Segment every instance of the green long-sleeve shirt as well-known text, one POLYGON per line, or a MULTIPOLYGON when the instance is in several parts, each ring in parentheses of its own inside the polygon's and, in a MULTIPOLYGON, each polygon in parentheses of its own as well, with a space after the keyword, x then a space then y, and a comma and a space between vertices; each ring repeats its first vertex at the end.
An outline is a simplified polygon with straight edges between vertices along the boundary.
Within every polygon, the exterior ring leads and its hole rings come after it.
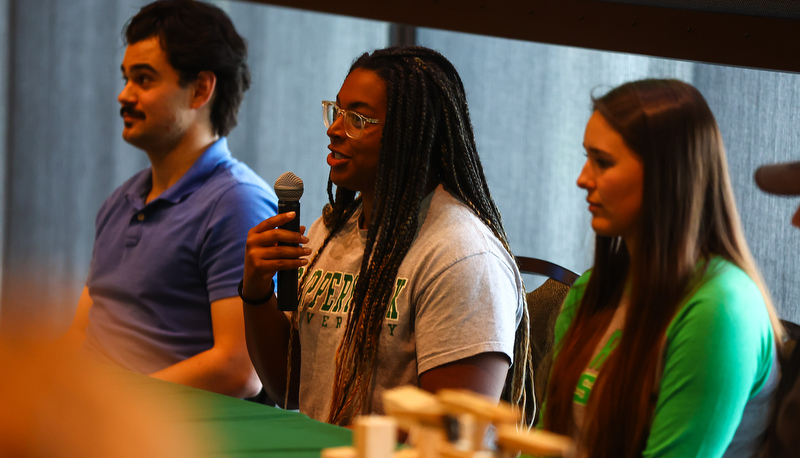
MULTIPOLYGON (((771 401, 777 384, 778 372, 772 326, 761 294, 755 283, 738 267, 718 257, 713 258, 695 293, 684 302, 667 329, 663 368, 652 426, 643 455, 647 457, 679 457, 753 456, 760 443, 768 423, 771 401)), ((575 316, 590 275, 586 273, 577 280, 566 299, 554 329, 557 349, 575 316)), ((576 403, 579 397, 588 398, 585 379, 576 391, 576 403)), ((606 348, 605 342, 601 342, 600 349, 606 348)))

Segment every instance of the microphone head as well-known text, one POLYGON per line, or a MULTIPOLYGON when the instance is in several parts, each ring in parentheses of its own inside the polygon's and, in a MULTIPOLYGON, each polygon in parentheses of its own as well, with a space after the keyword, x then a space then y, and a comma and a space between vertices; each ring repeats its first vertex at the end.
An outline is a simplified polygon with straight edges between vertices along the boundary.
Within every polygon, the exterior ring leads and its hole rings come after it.
POLYGON ((302 195, 304 190, 302 178, 301 179, 292 172, 287 171, 280 176, 276 181, 274 186, 274 190, 279 200, 286 201, 298 201, 302 195))

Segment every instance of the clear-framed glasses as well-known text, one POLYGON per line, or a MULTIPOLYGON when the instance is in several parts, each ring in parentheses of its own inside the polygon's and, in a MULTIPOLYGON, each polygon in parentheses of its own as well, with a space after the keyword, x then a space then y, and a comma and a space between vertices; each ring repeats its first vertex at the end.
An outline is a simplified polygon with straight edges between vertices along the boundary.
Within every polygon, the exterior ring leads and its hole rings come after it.
POLYGON ((362 135, 364 128, 367 123, 374 124, 380 124, 380 120, 366 117, 354 111, 341 109, 334 101, 322 101, 323 113, 323 118, 324 124, 328 129, 340 116, 344 115, 344 126, 346 135, 351 138, 356 139, 362 135))

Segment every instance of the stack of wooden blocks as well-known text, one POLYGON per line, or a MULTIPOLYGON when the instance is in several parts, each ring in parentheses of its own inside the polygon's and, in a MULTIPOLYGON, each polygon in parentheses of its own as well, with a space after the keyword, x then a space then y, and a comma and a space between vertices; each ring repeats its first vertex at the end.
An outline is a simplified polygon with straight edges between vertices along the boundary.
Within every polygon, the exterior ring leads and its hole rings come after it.
POLYGON ((556 434, 520 427, 521 414, 507 403, 495 401, 474 393, 462 390, 442 390, 435 395, 410 385, 387 391, 384 395, 384 406, 387 416, 358 416, 353 423, 353 446, 324 449, 321 458, 509 458, 517 456, 519 452, 540 457, 555 457, 570 456, 573 447, 570 439, 556 434), (405 446, 397 447, 398 428, 408 434, 405 446), (494 435, 493 441, 486 438, 494 435))

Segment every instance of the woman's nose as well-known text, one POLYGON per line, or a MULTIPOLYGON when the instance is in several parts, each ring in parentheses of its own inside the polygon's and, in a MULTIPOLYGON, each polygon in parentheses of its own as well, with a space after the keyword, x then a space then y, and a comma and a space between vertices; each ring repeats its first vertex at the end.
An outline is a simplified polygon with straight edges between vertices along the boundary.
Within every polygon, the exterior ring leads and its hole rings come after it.
POLYGON ((339 115, 334 117, 334 121, 331 123, 326 132, 330 139, 337 138, 342 138, 346 135, 344 128, 344 116, 339 115))
POLYGON ((592 187, 594 181, 593 177, 591 173, 591 169, 588 159, 584 165, 578 178, 576 183, 578 187, 584 189, 588 189, 592 187))

